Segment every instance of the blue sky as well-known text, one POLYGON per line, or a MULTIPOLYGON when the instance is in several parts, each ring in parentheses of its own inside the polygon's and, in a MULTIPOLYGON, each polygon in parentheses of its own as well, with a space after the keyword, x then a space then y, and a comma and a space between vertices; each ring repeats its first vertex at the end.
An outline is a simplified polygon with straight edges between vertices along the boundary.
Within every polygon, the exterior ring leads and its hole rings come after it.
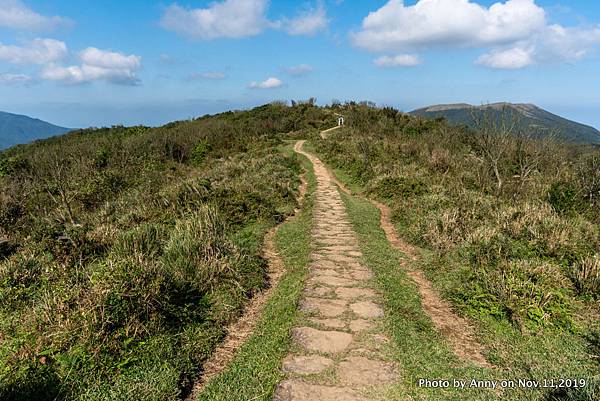
POLYGON ((600 3, 588 1, 514 0, 503 1, 445 0, 400 1, 312 0, 305 2, 252 0, 186 1, 112 0, 0 0, 0 110, 30 115, 67 127, 142 124, 153 125, 226 110, 249 107, 278 99, 302 99, 315 96, 320 103, 341 100, 369 100, 407 111, 430 104, 464 102, 475 104, 502 101, 534 103, 553 112, 600 128, 600 3))

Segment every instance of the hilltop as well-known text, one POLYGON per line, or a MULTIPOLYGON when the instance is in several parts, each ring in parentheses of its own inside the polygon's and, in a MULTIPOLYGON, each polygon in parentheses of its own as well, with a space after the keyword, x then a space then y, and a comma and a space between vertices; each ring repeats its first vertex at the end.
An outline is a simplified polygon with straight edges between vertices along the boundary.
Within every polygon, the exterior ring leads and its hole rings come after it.
POLYGON ((496 115, 507 112, 512 113, 519 119, 519 123, 522 128, 531 129, 534 134, 538 136, 554 135, 558 138, 573 142, 588 143, 600 143, 600 131, 590 126, 575 122, 549 112, 533 104, 511 103, 502 102, 479 106, 475 106, 464 103, 435 105, 415 110, 409 114, 429 118, 437 118, 442 117, 454 124, 465 125, 472 127, 476 125, 475 120, 487 112, 496 115))
POLYGON ((56 135, 64 134, 72 129, 59 126, 34 118, 23 115, 14 114, 0 111, 0 149, 7 148, 19 144, 24 144, 39 139, 47 138, 56 135))

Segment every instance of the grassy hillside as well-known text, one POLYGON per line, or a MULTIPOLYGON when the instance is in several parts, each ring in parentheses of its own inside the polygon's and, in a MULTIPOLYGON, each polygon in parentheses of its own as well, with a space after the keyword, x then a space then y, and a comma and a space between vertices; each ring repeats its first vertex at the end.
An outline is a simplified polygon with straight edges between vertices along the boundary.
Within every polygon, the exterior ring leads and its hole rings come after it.
POLYGON ((492 120, 478 133, 449 126, 443 121, 425 120, 400 113, 391 108, 379 109, 350 103, 337 109, 346 116, 347 126, 324 139, 314 139, 314 145, 319 154, 356 187, 391 206, 398 231, 408 240, 422 249, 419 265, 441 293, 459 312, 475 320, 480 340, 487 349, 486 357, 509 377, 544 379, 568 376, 589 380, 586 389, 545 389, 530 396, 537 400, 591 400, 600 393, 600 318, 600 211, 600 153, 597 149, 533 139, 516 131, 511 135, 504 131, 502 121, 492 120))
POLYGON ((513 113, 520 131, 527 131, 536 136, 540 137, 555 136, 560 139, 573 142, 599 144, 600 140, 600 131, 592 127, 566 119, 531 104, 496 103, 482 106, 473 106, 465 104, 431 106, 413 111, 409 114, 433 119, 443 118, 452 123, 477 128, 479 120, 487 114, 497 119, 504 113, 508 111, 513 113))
POLYGON ((31 118, 26 116, 3 112, 0 112, 0 150, 18 144, 27 143, 39 139, 47 138, 54 135, 59 135, 70 131, 70 129, 54 125, 38 119, 31 118))
POLYGON ((265 232, 294 210, 300 167, 297 159, 276 151, 285 133, 328 125, 329 113, 305 103, 292 107, 274 103, 246 112, 232 112, 174 123, 155 129, 140 127, 85 130, 0 152, 0 400, 177 400, 186 395, 202 364, 223 336, 226 325, 237 317, 252 293, 266 285, 265 263, 259 254, 265 232))
MULTIPOLYGON (((180 400, 186 396, 203 363, 223 337, 225 327, 239 316, 250 296, 267 285, 264 261, 260 251, 265 233, 294 210, 301 166, 295 155, 281 150, 282 139, 311 137, 313 147, 351 187, 391 205, 397 230, 421 251, 417 265, 459 313, 471 318, 493 369, 485 374, 497 379, 586 379, 585 388, 505 392, 503 400, 593 400, 600 390, 600 151, 596 148, 535 139, 495 118, 485 121, 478 132, 404 114, 390 108, 381 109, 354 103, 319 109, 310 102, 289 106, 277 103, 242 112, 230 112, 155 128, 139 127, 84 130, 0 152, 0 400, 180 400), (335 125, 334 112, 345 115, 347 125, 321 140, 316 130, 335 125)), ((459 365, 448 352, 441 360, 436 350, 443 349, 443 336, 432 329, 396 260, 397 256, 377 230, 378 212, 367 203, 347 196, 347 206, 371 264, 383 275, 394 312, 387 316, 401 352, 405 384, 400 394, 434 400, 440 394, 418 388, 410 380, 427 372, 468 380, 475 370, 459 365)), ((206 390, 217 399, 230 387, 237 394, 265 397, 279 378, 279 360, 288 345, 287 330, 293 319, 310 241, 310 201, 296 222, 286 225, 277 240, 289 270, 257 326, 273 336, 252 336, 232 365, 206 390)), ((464 398, 479 399, 476 393, 464 398)))

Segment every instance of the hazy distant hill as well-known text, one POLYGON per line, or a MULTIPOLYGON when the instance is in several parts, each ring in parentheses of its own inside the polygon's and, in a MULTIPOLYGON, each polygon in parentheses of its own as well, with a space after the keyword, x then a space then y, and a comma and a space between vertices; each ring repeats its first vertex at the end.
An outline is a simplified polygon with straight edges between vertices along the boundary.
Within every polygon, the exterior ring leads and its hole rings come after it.
POLYGON ((22 115, 13 114, 4 112, 0 112, 0 149, 7 148, 17 144, 21 144, 61 134, 71 130, 68 128, 60 127, 41 120, 32 118, 22 115))
POLYGON ((560 138, 575 142, 600 143, 600 131, 592 127, 566 119, 542 109, 532 104, 493 103, 493 104, 478 106, 474 106, 467 104, 459 104, 437 105, 415 110, 409 114, 430 118, 444 117, 450 122, 456 124, 464 124, 470 126, 474 125, 473 114, 481 114, 483 111, 501 114, 502 110, 507 108, 517 113, 521 118, 521 124, 525 127, 534 128, 539 134, 554 133, 560 138))

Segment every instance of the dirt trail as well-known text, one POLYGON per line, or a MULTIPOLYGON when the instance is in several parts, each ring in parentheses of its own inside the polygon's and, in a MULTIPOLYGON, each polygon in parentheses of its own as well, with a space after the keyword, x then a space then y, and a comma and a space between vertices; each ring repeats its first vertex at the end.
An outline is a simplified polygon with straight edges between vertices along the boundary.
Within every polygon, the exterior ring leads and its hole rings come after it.
POLYGON ((321 138, 326 139, 329 133, 335 130, 342 128, 342 126, 337 126, 320 132, 320 134, 321 138))
POLYGON ((303 314, 299 324, 292 332, 295 343, 292 353, 284 360, 283 369, 287 377, 277 388, 274 399, 278 401, 352 401, 385 400, 388 387, 399 379, 399 373, 389 358, 391 344, 381 328, 383 310, 380 305, 380 295, 370 286, 371 270, 361 264, 361 252, 354 232, 334 180, 323 163, 317 158, 301 150, 304 141, 299 141, 294 149, 309 158, 313 165, 317 181, 315 196, 315 222, 312 235, 316 246, 309 269, 310 275, 305 288, 301 306, 303 314))
MULTIPOLYGON (((222 371, 234 358, 240 348, 248 339, 253 332, 265 306, 282 277, 285 270, 283 261, 276 250, 275 241, 275 236, 279 227, 286 222, 295 217, 300 209, 296 209, 293 215, 289 216, 283 223, 273 228, 266 234, 263 249, 263 256, 268 262, 268 288, 254 296, 246 307, 242 316, 227 329, 227 335, 219 347, 212 353, 210 358, 204 363, 202 374, 193 387, 192 391, 186 400, 188 401, 195 400, 197 395, 202 391, 206 383, 222 371)), ((299 205, 303 202, 307 189, 307 181, 302 177, 298 195, 299 205)))
MULTIPOLYGON (((432 320, 437 329, 444 335, 456 355, 462 359, 471 362, 480 367, 491 367, 483 355, 484 347, 475 340, 474 331, 470 323, 465 319, 457 315, 452 309, 448 302, 443 301, 431 283, 420 270, 411 269, 405 262, 404 266, 409 276, 416 282, 421 298, 423 308, 432 320)), ((391 212, 388 206, 378 202, 372 201, 381 211, 381 225, 391 245, 404 253, 412 260, 417 260, 417 253, 414 248, 407 244, 398 237, 391 221, 391 212)))
MULTIPOLYGON (((438 331, 444 335, 455 354, 460 358, 481 367, 492 367, 483 355, 484 347, 476 341, 473 328, 470 322, 455 313, 449 303, 442 299, 422 271, 411 268, 408 263, 402 263, 407 273, 417 285, 424 310, 431 319, 438 331)), ((391 211, 388 206, 369 198, 370 202, 380 209, 381 215, 380 225, 385 233, 389 243, 407 256, 409 260, 415 261, 418 257, 418 252, 398 236, 391 220, 391 211)), ((353 194, 346 186, 335 178, 332 179, 346 194, 353 194)))

